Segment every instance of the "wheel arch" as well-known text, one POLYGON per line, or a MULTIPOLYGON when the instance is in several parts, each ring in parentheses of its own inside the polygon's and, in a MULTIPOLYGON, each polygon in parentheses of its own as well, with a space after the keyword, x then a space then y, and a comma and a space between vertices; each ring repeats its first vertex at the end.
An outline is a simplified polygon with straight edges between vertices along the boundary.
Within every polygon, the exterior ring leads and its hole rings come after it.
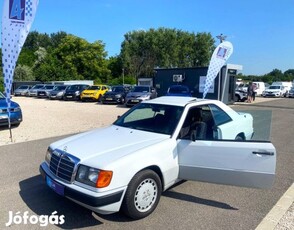
POLYGON ((148 169, 154 171, 159 177, 161 181, 162 191, 164 188, 164 180, 162 172, 160 168, 158 167, 160 166, 155 165, 152 165, 148 166, 142 169, 135 174, 135 175, 140 172, 148 169))
POLYGON ((244 140, 246 140, 245 133, 243 132, 239 133, 235 136, 237 137, 235 138, 240 137, 244 140))

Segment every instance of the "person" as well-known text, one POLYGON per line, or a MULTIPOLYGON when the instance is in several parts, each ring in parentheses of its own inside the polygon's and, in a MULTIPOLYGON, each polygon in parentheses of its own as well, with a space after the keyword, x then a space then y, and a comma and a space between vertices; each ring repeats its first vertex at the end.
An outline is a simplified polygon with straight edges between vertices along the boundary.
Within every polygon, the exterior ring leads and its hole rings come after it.
POLYGON ((253 83, 252 86, 253 88, 252 101, 255 101, 255 99, 257 87, 256 83, 253 83))
POLYGON ((247 90, 247 102, 250 103, 252 102, 253 96, 253 87, 252 82, 249 82, 249 84, 247 90))

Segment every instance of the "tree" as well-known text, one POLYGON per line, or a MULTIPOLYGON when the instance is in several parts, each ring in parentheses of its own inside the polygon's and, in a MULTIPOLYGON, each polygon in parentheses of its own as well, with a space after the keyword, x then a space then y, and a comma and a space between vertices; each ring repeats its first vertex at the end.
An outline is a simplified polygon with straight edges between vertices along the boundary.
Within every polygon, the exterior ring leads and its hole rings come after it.
POLYGON ((66 80, 83 80, 83 79, 99 81, 106 82, 110 76, 110 72, 107 67, 106 56, 107 54, 104 49, 104 45, 101 41, 97 41, 93 43, 89 43, 85 40, 72 35, 67 35, 61 40, 59 45, 50 52, 40 64, 39 66, 34 68, 35 75, 37 80, 47 81, 66 80))
POLYGON ((208 65, 210 58, 215 46, 213 37, 208 33, 200 33, 196 34, 174 29, 160 28, 156 30, 152 29, 145 31, 142 30, 129 32, 125 34, 125 38, 121 46, 121 56, 124 68, 127 74, 138 77, 139 76, 153 76, 154 72, 154 68, 159 67, 163 68, 180 67, 187 67, 204 66, 208 65))
POLYGON ((35 77, 34 77, 32 69, 28 66, 24 65, 17 65, 14 72, 14 81, 34 81, 35 79, 35 77))

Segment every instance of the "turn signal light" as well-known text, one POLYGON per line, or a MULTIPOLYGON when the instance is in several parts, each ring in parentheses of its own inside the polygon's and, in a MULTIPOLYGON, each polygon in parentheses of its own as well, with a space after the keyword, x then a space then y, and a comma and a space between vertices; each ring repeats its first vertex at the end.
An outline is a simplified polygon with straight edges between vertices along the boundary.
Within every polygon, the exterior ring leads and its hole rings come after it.
POLYGON ((111 171, 107 171, 101 170, 99 173, 98 179, 96 185, 97 188, 102 188, 107 187, 110 183, 112 178, 113 172, 111 171))

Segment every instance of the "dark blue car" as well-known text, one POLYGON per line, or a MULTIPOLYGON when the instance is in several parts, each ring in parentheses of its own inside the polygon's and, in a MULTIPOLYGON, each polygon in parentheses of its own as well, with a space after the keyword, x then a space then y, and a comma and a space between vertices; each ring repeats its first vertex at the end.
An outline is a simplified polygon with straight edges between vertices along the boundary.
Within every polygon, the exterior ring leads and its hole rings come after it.
POLYGON ((168 89, 166 96, 183 96, 192 97, 191 91, 190 90, 188 86, 182 85, 172 85, 174 86, 170 86, 168 89))
MULTIPOLYGON (((22 121, 22 112, 20 106, 15 102, 11 101, 10 112, 10 119, 11 125, 18 126, 22 121)), ((8 126, 8 112, 7 103, 4 95, 0 92, 0 126, 8 126)))

